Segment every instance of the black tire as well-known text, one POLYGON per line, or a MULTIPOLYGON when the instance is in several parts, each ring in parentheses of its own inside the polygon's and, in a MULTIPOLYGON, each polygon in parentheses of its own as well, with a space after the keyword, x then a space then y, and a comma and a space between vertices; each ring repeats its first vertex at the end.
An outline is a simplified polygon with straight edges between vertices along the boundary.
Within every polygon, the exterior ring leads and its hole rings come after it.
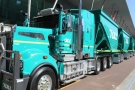
POLYGON ((113 65, 113 58, 111 56, 112 62, 112 67, 113 65))
POLYGON ((101 67, 101 61, 102 60, 98 59, 96 61, 96 70, 94 71, 94 75, 98 75, 100 73, 101 67))
POLYGON ((111 68, 112 64, 112 58, 110 57, 108 57, 107 64, 107 68, 111 68))
POLYGON ((107 66, 107 58, 105 56, 102 60, 101 65, 101 70, 104 71, 106 70, 107 66))
MULTIPOLYGON (((47 67, 44 67, 40 69, 34 74, 32 74, 34 75, 30 77, 30 81, 29 86, 30 84, 29 89, 30 90, 38 90, 38 85, 39 81, 42 77, 46 75, 50 77, 51 78, 50 82, 52 79, 51 85, 52 83, 51 88, 50 90, 55 90, 56 80, 55 74, 53 70, 51 68, 47 67)), ((48 81, 45 82, 48 84, 48 81)))
POLYGON ((129 58, 127 57, 123 58, 126 60, 129 58))

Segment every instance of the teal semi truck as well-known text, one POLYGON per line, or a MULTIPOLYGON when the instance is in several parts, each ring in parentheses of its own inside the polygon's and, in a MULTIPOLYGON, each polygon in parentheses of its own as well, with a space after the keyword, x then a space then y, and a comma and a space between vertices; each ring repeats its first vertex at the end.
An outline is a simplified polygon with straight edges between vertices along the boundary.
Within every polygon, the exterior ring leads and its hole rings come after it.
POLYGON ((28 27, 24 26, 11 25, 5 24, 0 24, 0 82, 1 82, 0 86, 1 90, 52 90, 59 89, 60 85, 64 85, 68 83, 72 82, 83 77, 87 74, 94 74, 96 75, 100 73, 100 71, 104 71, 109 68, 115 63, 120 63, 124 58, 129 58, 128 55, 132 56, 134 52, 133 44, 133 40, 122 28, 120 29, 119 25, 115 22, 102 10, 93 10, 89 11, 81 8, 82 1, 80 0, 80 5, 79 9, 75 9, 63 10, 62 4, 57 4, 56 9, 51 8, 42 10, 39 12, 37 17, 34 17, 34 22, 33 26, 28 27), (129 52, 130 49, 133 52, 129 52))

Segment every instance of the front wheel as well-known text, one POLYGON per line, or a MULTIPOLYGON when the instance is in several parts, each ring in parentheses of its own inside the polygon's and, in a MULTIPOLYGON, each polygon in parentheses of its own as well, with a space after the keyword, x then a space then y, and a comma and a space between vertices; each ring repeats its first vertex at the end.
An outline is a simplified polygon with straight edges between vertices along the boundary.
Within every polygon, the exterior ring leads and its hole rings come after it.
POLYGON ((30 88, 30 90, 54 90, 55 89, 56 81, 55 73, 54 72, 51 68, 47 67, 44 67, 40 69, 31 77, 30 88))

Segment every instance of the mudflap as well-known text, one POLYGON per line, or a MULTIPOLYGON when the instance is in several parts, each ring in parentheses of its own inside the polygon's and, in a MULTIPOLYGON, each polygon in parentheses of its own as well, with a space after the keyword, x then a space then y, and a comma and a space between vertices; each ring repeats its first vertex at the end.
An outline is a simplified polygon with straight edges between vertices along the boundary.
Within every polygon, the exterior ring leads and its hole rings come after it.
POLYGON ((16 85, 15 90, 26 90, 27 88, 28 83, 29 79, 29 77, 21 79, 17 79, 16 81, 16 85))
POLYGON ((25 77, 27 78, 19 79, 15 79, 17 80, 13 82, 15 82, 13 85, 13 83, 8 81, 7 79, 3 80, 2 79, 1 86, 1 90, 26 90, 27 88, 28 83, 29 79, 29 77, 25 77))

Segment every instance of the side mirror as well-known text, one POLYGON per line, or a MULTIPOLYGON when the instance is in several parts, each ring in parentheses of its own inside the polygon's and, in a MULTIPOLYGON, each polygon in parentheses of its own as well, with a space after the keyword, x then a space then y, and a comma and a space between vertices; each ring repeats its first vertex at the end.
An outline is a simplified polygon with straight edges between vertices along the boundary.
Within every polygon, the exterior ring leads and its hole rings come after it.
POLYGON ((67 25, 67 31, 71 32, 72 30, 72 16, 70 15, 68 16, 67 25))

